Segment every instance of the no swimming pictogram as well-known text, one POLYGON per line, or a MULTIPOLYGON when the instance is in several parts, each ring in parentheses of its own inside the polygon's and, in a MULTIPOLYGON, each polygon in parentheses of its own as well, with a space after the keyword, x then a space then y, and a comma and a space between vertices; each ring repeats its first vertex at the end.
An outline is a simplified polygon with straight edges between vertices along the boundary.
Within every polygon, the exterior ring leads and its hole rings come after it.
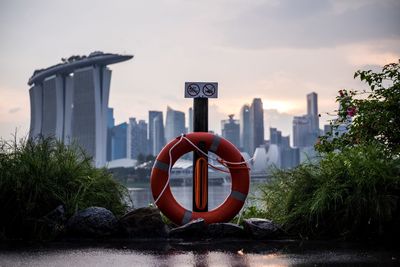
POLYGON ((209 97, 210 96, 214 95, 216 90, 215 86, 211 83, 208 83, 203 86, 203 94, 209 97))

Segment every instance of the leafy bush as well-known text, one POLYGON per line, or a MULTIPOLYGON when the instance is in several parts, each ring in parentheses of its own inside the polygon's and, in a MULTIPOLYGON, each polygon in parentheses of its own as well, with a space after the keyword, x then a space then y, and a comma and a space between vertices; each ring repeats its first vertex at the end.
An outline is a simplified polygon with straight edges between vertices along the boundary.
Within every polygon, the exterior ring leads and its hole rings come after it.
POLYGON ((325 136, 320 137, 320 142, 315 147, 321 152, 327 152, 346 147, 356 146, 362 144, 379 143, 389 153, 400 156, 400 59, 398 63, 392 63, 384 66, 380 72, 365 71, 359 70, 354 74, 354 78, 358 77, 370 87, 369 91, 365 90, 361 92, 354 90, 340 90, 336 100, 339 104, 340 108, 337 112, 337 119, 331 121, 332 131, 325 136), (348 131, 340 136, 337 130, 343 124, 347 125, 348 131))
POLYGON ((367 145, 345 148, 340 152, 331 152, 326 154, 318 164, 303 164, 292 170, 274 170, 272 182, 261 186, 262 195, 261 199, 264 205, 266 216, 282 224, 289 232, 296 233, 303 237, 381 238, 386 237, 399 237, 400 213, 400 159, 391 157, 379 145, 367 145))
POLYGON ((59 205, 64 205, 68 217, 77 211, 92 206, 99 206, 107 208, 117 215, 123 214, 126 208, 124 200, 127 193, 125 188, 112 179, 111 175, 107 173, 105 169, 97 169, 92 166, 91 159, 80 149, 76 146, 67 146, 53 139, 40 138, 36 140, 23 140, 19 142, 15 140, 11 142, 0 140, 0 213, 2 218, 0 222, 0 238, 24 238, 29 239, 34 238, 45 239, 47 234, 43 232, 42 218, 59 205))

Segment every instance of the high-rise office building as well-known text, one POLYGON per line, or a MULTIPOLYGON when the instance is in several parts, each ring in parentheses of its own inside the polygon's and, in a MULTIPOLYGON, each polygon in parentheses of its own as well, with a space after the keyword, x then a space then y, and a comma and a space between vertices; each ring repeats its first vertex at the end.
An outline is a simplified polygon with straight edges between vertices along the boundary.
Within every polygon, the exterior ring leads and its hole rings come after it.
POLYGON ((148 123, 149 129, 148 133, 149 137, 149 153, 155 156, 159 153, 165 144, 164 126, 163 123, 163 113, 160 111, 149 111, 149 121, 148 123))
POLYGON ((191 132, 193 132, 193 109, 191 106, 188 110, 188 130, 189 134, 191 132))
POLYGON ((302 116, 294 116, 293 121, 293 143, 294 147, 305 147, 312 146, 314 141, 310 131, 310 125, 311 123, 309 117, 306 115, 302 116))
POLYGON ((153 119, 153 155, 156 156, 160 152, 163 147, 165 143, 164 128, 163 124, 163 120, 162 116, 158 116, 153 119))
POLYGON ((112 137, 111 140, 112 160, 120 159, 125 158, 129 158, 130 156, 130 138, 129 133, 130 128, 128 124, 125 122, 115 126, 111 129, 111 133, 112 137))
POLYGON ((250 146, 251 133, 250 129, 251 125, 250 120, 250 109, 249 105, 245 105, 241 108, 240 113, 240 146, 242 151, 246 152, 250 155, 255 151, 251 151, 250 146))
POLYGON ((316 93, 315 92, 311 92, 311 93, 307 95, 307 114, 310 119, 310 127, 311 127, 310 131, 319 134, 319 123, 318 104, 318 97, 316 93))
POLYGON ((178 136, 182 134, 186 133, 185 124, 185 113, 183 112, 174 110, 168 106, 167 109, 165 128, 165 138, 167 143, 169 142, 178 136))
POLYGON ((259 98, 255 98, 252 103, 250 107, 250 155, 252 155, 257 147, 264 144, 264 117, 263 112, 264 114, 262 100, 259 98))
POLYGON ((238 120, 233 119, 234 115, 230 114, 228 120, 222 120, 221 122, 222 136, 233 144, 239 149, 240 145, 240 125, 238 120))
POLYGON ((270 144, 281 144, 282 140, 282 138, 281 131, 278 131, 277 128, 270 128, 270 144))
POLYGON ((307 95, 307 114, 302 116, 295 116, 293 119, 293 143, 295 147, 303 148, 306 147, 312 147, 315 143, 320 133, 319 124, 318 105, 317 94, 313 92, 307 95))
POLYGON ((270 138, 268 154, 269 161, 268 165, 273 165, 279 168, 286 169, 296 167, 299 163, 299 149, 290 147, 290 140, 289 136, 282 136, 282 132, 276 129, 278 128, 270 128, 270 138))
POLYGON ((133 159, 137 159, 137 158, 140 154, 146 156, 144 155, 148 155, 148 148, 147 129, 148 125, 147 124, 144 120, 139 120, 139 122, 137 122, 136 118, 131 118, 129 119, 130 131, 131 147, 130 151, 132 160, 133 159))
POLYGON ((107 67, 108 65, 131 59, 133 57, 99 52, 95 52, 87 56, 73 56, 64 61, 64 63, 55 65, 45 69, 35 71, 27 83, 30 85, 31 115, 30 138, 36 138, 37 136, 54 137, 68 144, 73 141, 77 142, 87 153, 93 157, 94 165, 100 167, 105 165, 107 157, 107 112, 111 72, 107 67))
POLYGON ((108 108, 107 111, 107 144, 106 155, 106 159, 107 161, 111 161, 112 159, 112 149, 111 145, 112 139, 112 129, 115 125, 114 112, 113 108, 108 108))
POLYGON ((107 108, 107 128, 111 128, 115 126, 114 109, 112 108, 107 108))

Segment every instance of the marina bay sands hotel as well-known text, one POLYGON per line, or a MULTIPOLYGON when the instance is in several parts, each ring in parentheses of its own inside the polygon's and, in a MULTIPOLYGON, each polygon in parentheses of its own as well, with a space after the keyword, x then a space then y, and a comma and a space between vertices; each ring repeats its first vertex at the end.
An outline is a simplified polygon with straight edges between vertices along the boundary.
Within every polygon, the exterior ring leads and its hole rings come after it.
POLYGON ((31 115, 30 130, 29 135, 31 139, 38 136, 49 137, 54 137, 68 144, 76 142, 92 156, 96 167, 103 167, 106 163, 107 135, 107 113, 110 88, 111 70, 106 66, 131 59, 133 55, 122 55, 99 52, 94 52, 87 56, 73 56, 67 59, 62 59, 62 63, 43 69, 35 71, 27 84, 31 86, 29 91, 30 95, 31 115))

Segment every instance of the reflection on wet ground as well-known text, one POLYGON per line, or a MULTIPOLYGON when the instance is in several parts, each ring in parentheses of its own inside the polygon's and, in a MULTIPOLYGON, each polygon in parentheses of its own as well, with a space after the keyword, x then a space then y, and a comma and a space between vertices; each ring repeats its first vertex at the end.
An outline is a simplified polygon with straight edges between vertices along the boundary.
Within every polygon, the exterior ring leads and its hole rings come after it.
POLYGON ((142 267, 147 266, 400 266, 400 250, 390 246, 379 246, 375 244, 365 245, 346 243, 328 242, 266 241, 256 241, 236 240, 191 242, 156 240, 109 241, 98 241, 50 243, 45 245, 32 244, 28 245, 1 245, 0 256, 0 266, 138 266, 142 267))

